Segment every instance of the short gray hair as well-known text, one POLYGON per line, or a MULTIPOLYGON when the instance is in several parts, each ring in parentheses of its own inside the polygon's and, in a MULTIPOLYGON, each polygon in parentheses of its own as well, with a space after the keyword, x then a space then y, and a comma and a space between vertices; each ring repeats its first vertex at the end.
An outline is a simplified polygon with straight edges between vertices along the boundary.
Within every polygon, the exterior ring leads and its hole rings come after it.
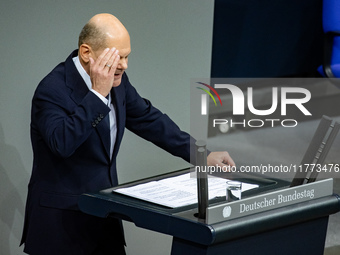
POLYGON ((106 48, 106 37, 105 33, 93 23, 89 22, 83 28, 79 36, 78 45, 78 47, 85 43, 92 47, 92 48, 95 52, 97 50, 106 48))

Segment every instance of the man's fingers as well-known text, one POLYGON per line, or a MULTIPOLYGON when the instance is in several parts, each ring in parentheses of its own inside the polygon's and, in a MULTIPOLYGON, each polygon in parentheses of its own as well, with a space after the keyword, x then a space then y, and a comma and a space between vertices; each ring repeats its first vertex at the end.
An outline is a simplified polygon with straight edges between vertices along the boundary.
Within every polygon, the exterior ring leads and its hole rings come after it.
POLYGON ((109 62, 110 64, 110 59, 111 59, 115 51, 115 48, 111 48, 113 49, 107 49, 103 52, 104 54, 104 56, 99 60, 98 58, 99 62, 99 66, 103 69, 109 66, 106 65, 110 65, 109 62))
POLYGON ((220 166, 228 165, 231 166, 235 166, 235 163, 231 157, 228 152, 224 151, 220 151, 222 152, 211 152, 208 156, 207 161, 208 165, 213 166, 219 165, 220 166))
POLYGON ((109 70, 110 74, 114 75, 115 72, 117 68, 120 58, 120 56, 118 54, 118 49, 114 55, 113 61, 111 65, 110 63, 110 67, 109 70))
POLYGON ((114 48, 109 49, 105 49, 95 61, 93 58, 90 58, 90 75, 92 83, 92 88, 104 96, 106 96, 112 88, 115 76, 114 77, 119 60, 120 59, 118 53, 120 52, 114 48))
MULTIPOLYGON (((104 59, 107 54, 109 50, 109 48, 107 48, 99 55, 94 64, 98 66, 99 67, 103 67, 105 59, 104 59)), ((107 61, 106 59, 106 61, 105 64, 107 61)))
POLYGON ((112 68, 116 68, 117 64, 118 66, 117 57, 119 57, 119 51, 113 48, 115 50, 113 50, 111 55, 110 56, 110 57, 106 63, 106 65, 104 66, 112 68))
POLYGON ((236 166, 236 165, 232 158, 228 155, 228 156, 222 163, 232 166, 236 166))

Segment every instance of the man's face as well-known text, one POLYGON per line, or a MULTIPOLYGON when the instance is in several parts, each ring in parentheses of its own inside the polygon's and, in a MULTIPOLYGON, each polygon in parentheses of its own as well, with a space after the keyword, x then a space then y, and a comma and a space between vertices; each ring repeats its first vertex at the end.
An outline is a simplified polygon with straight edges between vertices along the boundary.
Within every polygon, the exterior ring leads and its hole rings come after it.
MULTIPOLYGON (((128 67, 128 57, 131 52, 130 39, 129 35, 127 34, 122 36, 118 38, 111 38, 109 34, 106 47, 107 45, 107 48, 111 48, 115 47, 119 52, 120 59, 116 70, 113 85, 113 87, 118 87, 121 83, 122 76, 124 72, 128 67)), ((94 55, 99 56, 103 51, 104 50, 98 50, 94 55)))

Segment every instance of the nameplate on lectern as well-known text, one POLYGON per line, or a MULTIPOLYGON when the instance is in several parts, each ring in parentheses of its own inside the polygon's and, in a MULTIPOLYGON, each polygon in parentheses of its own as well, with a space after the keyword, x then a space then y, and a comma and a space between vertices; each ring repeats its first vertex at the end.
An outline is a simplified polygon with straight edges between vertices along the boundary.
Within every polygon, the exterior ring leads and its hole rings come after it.
POLYGON ((272 192, 231 202, 228 202, 212 206, 207 208, 206 217, 206 223, 209 224, 225 221, 258 213, 286 206, 308 201, 332 195, 333 193, 333 179, 325 179, 327 180, 322 180, 312 183, 274 191, 272 192))

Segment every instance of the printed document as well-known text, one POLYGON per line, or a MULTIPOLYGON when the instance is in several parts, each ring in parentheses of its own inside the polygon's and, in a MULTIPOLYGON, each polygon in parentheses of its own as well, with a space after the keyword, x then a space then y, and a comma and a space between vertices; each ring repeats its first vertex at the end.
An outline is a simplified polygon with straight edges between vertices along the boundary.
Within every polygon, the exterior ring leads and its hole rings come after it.
MULTIPOLYGON (((189 172, 181 175, 156 181, 152 181, 145 183, 129 187, 116 189, 113 191, 115 192, 133 197, 168 207, 174 208, 197 203, 197 179, 191 176, 189 172)), ((226 183, 227 179, 209 176, 208 181, 209 199, 226 196, 226 183)), ((242 192, 248 190, 259 187, 256 184, 242 183, 242 192)))

